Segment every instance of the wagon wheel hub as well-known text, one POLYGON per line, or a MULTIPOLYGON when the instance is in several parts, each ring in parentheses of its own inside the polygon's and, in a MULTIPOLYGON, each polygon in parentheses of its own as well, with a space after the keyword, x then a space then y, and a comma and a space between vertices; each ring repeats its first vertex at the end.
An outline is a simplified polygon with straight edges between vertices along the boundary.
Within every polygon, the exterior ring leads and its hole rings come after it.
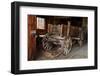
POLYGON ((69 38, 65 39, 64 44, 64 54, 66 55, 71 51, 72 47, 72 41, 71 37, 67 37, 69 38))

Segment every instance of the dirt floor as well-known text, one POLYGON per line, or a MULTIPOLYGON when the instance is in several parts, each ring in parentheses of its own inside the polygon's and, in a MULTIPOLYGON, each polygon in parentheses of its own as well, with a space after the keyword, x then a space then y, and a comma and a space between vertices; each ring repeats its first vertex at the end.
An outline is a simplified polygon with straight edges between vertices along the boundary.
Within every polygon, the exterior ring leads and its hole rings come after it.
MULTIPOLYGON (((72 50, 70 51, 68 55, 61 54, 57 57, 53 58, 49 58, 45 56, 44 55, 42 52, 36 60, 48 60, 61 59, 78 59, 82 58, 80 59, 88 58, 88 50, 87 46, 88 48, 87 44, 85 44, 81 47, 78 46, 80 45, 77 45, 73 46, 72 50)), ((48 53, 48 55, 49 55, 49 54, 48 53)))

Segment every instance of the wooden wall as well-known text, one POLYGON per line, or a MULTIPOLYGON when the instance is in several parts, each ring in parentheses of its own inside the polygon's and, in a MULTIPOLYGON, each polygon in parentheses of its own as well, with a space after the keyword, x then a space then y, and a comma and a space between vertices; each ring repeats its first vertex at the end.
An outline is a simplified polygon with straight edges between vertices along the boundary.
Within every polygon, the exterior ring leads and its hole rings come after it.
POLYGON ((36 39, 34 35, 32 33, 33 30, 36 30, 36 16, 34 16, 28 15, 28 60, 31 60, 35 58, 36 52, 36 39))

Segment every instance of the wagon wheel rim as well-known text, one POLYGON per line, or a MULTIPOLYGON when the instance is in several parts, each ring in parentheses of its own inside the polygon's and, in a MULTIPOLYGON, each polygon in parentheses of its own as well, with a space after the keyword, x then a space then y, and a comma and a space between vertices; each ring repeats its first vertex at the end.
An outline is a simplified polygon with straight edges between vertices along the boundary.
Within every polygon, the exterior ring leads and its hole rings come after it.
POLYGON ((57 57, 63 53, 63 51, 59 51, 63 49, 58 50, 60 49, 58 47, 57 51, 58 49, 57 53, 56 53, 52 51, 49 51, 53 49, 52 48, 48 43, 49 42, 45 43, 45 42, 42 43, 43 45, 45 56, 45 57, 50 58, 52 59, 57 57), (47 54, 47 55, 46 56, 46 54, 47 54))

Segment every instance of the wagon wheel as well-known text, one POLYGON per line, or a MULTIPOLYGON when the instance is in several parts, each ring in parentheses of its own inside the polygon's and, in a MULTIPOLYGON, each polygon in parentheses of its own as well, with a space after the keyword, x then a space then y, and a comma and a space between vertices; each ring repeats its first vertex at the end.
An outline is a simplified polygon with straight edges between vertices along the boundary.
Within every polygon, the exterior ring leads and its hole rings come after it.
POLYGON ((63 52, 61 48, 54 50, 53 51, 52 46, 50 46, 48 42, 43 42, 44 54, 47 58, 51 58, 52 59, 57 57, 63 52))
POLYGON ((43 42, 43 47, 45 51, 49 51, 52 47, 50 46, 48 42, 43 42))
POLYGON ((72 47, 72 41, 71 37, 69 37, 65 39, 64 44, 64 54, 66 55, 71 51, 72 47))
POLYGON ((57 57, 64 52, 62 50, 61 48, 54 50, 53 50, 51 45, 49 43, 47 38, 44 38, 42 42, 42 44, 44 49, 43 54, 44 52, 45 57, 52 59, 57 57))
POLYGON ((46 51, 51 49, 52 48, 49 44, 48 41, 48 37, 44 37, 42 41, 43 49, 46 51))
POLYGON ((63 53, 62 48, 61 50, 51 51, 44 51, 45 58, 46 57, 52 59, 56 58, 57 57, 63 53))

